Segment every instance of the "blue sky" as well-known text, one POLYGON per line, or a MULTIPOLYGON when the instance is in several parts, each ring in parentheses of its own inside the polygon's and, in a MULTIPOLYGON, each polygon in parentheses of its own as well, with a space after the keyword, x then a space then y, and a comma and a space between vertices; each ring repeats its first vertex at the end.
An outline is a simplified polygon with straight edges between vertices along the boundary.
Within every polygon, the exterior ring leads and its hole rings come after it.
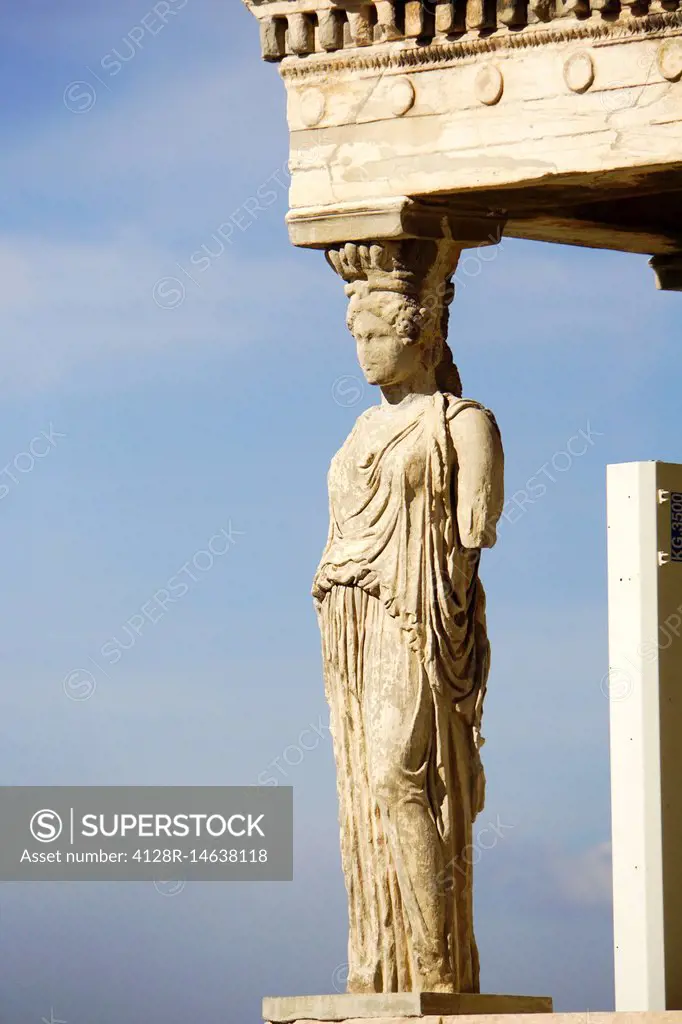
MULTIPOLYGON (((287 153, 283 87, 274 68, 259 61, 257 25, 236 0, 187 0, 158 34, 145 33, 130 59, 111 72, 153 4, 25 1, 0 12, 3 148, 0 157, 0 381, 0 495, 5 581, 0 602, 3 714, 0 766, 5 784, 256 784, 269 774, 296 788, 296 880, 291 884, 190 885, 171 898, 146 885, 4 885, 0 891, 2 1024, 24 1024, 53 1014, 71 1024, 258 1022, 261 995, 333 991, 345 963, 345 901, 337 847, 336 796, 310 583, 326 534, 325 468, 358 414, 378 397, 361 379, 344 322, 344 295, 321 254, 292 249, 285 232, 286 190, 278 184, 269 208, 246 224, 194 283, 182 275, 191 257, 263 185, 280 180, 287 153), (98 653, 178 569, 230 524, 237 541, 112 667, 98 653), (85 668, 97 685, 89 700, 68 700, 63 680, 85 668), (158 281, 170 276, 185 281, 184 300, 172 309, 159 304, 158 281), (41 431, 52 435, 49 453, 32 464, 23 454, 41 431), (304 729, 320 737, 315 749, 299 757, 304 729)), ((484 989, 553 995, 560 1010, 612 1007, 607 703, 600 684, 606 670, 605 464, 650 458, 679 461, 679 296, 657 293, 644 257, 506 241, 478 274, 460 271, 450 337, 467 393, 494 409, 504 434, 509 496, 542 479, 546 491, 502 523, 499 547, 483 559, 494 658, 485 720, 488 803, 480 825, 501 822, 501 840, 478 863, 476 901, 484 989), (591 437, 583 456, 561 456, 581 429, 591 437)))

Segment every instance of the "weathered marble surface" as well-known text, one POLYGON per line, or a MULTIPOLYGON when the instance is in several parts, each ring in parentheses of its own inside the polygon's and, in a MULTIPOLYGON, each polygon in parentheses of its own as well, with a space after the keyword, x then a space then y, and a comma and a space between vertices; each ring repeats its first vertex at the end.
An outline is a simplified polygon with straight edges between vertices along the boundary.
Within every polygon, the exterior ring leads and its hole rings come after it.
POLYGON ((465 852, 471 845, 472 822, 484 804, 484 776, 479 755, 481 717, 489 664, 484 592, 477 574, 482 548, 492 546, 503 503, 503 456, 499 430, 492 414, 477 402, 461 397, 461 382, 446 341, 448 301, 459 250, 450 240, 365 246, 347 245, 328 252, 329 262, 345 281, 349 298, 348 325, 356 340, 359 360, 368 382, 381 387, 382 403, 363 413, 330 467, 330 532, 312 589, 321 627, 325 680, 337 768, 343 866, 349 900, 349 992, 478 992, 479 966, 472 917, 472 865, 465 852))
MULTIPOLYGON (((587 1011, 580 1013, 557 1013, 543 1012, 538 1014, 518 1013, 507 1014, 495 1013, 452 1015, 431 1014, 418 1017, 410 1016, 371 1018, 346 1018, 343 1024, 367 1024, 368 1019, 373 1024, 416 1024, 423 1021, 423 1024, 682 1024, 682 1011, 648 1011, 604 1012, 587 1011)), ((298 1019, 294 1024, 318 1024, 320 1018, 298 1019)))
MULTIPOLYGON (((679 0, 496 0, 439 0, 435 3, 389 0, 245 0, 260 24, 263 57, 278 62, 287 92, 291 173, 289 232, 295 245, 314 246, 384 237, 412 236, 399 215, 388 217, 385 231, 375 231, 377 205, 385 202, 396 211, 409 200, 450 202, 459 214, 504 213, 506 235, 679 258, 682 223, 679 182, 682 165, 682 8, 679 0)), ((661 277, 663 287, 682 288, 679 278, 661 277)))
POLYGON ((286 1024, 300 1020, 329 1021, 370 1020, 375 1024, 385 1024, 389 1020, 393 1024, 425 1017, 432 1024, 439 1020, 441 1014, 456 1015, 459 1020, 463 1014, 525 1014, 552 1013, 552 998, 501 995, 473 994, 420 993, 414 992, 377 995, 337 995, 290 997, 266 997, 263 1001, 263 1018, 273 1024, 286 1024))

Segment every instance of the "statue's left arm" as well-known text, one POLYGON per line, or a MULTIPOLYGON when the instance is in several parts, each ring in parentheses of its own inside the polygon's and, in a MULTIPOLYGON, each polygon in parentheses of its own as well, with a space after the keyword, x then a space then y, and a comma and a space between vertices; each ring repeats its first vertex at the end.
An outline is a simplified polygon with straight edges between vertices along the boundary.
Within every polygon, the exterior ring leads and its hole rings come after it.
POLYGON ((457 520, 461 545, 469 550, 493 546, 496 541, 496 526, 502 512, 504 503, 504 456, 499 428, 492 414, 480 406, 471 406, 463 409, 450 420, 450 430, 457 458, 456 474, 457 520))

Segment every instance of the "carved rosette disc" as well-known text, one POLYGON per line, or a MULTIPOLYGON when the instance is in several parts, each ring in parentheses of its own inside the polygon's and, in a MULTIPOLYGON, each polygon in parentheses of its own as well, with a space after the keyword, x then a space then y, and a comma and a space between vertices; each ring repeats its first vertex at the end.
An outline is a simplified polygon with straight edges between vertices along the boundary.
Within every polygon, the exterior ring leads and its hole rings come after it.
POLYGON ((682 40, 675 38, 663 42, 658 51, 657 58, 658 67, 663 77, 669 81, 678 81, 682 76, 682 40))
POLYGON ((305 91, 302 95, 300 101, 300 111, 303 122, 309 127, 313 127, 321 121, 324 115, 326 108, 326 102, 324 94, 318 89, 311 88, 305 91))
POLYGON ((391 88, 389 95, 389 105, 393 114, 397 116, 402 116, 408 112, 413 106, 415 101, 415 89, 412 81, 408 78, 402 78, 395 83, 391 88))
POLYGON ((587 51, 574 54, 565 61, 564 68, 564 79, 569 89, 577 94, 587 91, 593 83, 595 78, 595 69, 593 59, 587 51))
POLYGON ((475 95, 480 102, 486 105, 493 105, 499 102, 502 96, 504 87, 504 82, 502 74, 499 69, 494 65, 490 64, 482 68, 478 73, 475 80, 474 87, 475 95))

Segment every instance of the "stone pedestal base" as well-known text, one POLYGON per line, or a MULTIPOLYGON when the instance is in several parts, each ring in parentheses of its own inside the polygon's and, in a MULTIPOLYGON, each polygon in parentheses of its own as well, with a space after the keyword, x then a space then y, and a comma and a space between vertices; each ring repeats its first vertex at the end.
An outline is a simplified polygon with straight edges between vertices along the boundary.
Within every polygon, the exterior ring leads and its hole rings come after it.
POLYGON ((351 994, 290 997, 266 997, 263 1001, 263 1018, 271 1024, 284 1024, 319 1021, 330 1022, 371 1020, 378 1022, 382 1020, 391 1024, 425 1016, 434 1024, 442 1017, 460 1017, 464 1015, 551 1014, 553 1006, 551 997, 413 992, 394 993, 361 995, 351 994))
POLYGON ((485 996, 399 993, 373 996, 329 996, 266 998, 263 1002, 264 1018, 272 1024, 316 1024, 321 1021, 343 1021, 347 1024, 682 1024, 682 1011, 650 1011, 555 1013, 543 1008, 515 1010, 513 1005, 552 1007, 551 999, 542 997, 500 996, 485 996), (487 1009, 480 1012, 473 1008, 476 1000, 487 1009), (366 1006, 371 1002, 375 1004, 370 1013, 366 1013, 366 1006), (447 1010, 437 1007, 445 1007, 445 1000, 451 1000, 447 1010), (363 1013, 356 1012, 361 1006, 365 1008, 363 1013), (494 1011, 486 1008, 496 1004, 494 1011), (509 1017, 510 1013, 515 1015, 512 1022, 509 1017), (419 1005, 427 1009, 418 1010, 419 1005))

